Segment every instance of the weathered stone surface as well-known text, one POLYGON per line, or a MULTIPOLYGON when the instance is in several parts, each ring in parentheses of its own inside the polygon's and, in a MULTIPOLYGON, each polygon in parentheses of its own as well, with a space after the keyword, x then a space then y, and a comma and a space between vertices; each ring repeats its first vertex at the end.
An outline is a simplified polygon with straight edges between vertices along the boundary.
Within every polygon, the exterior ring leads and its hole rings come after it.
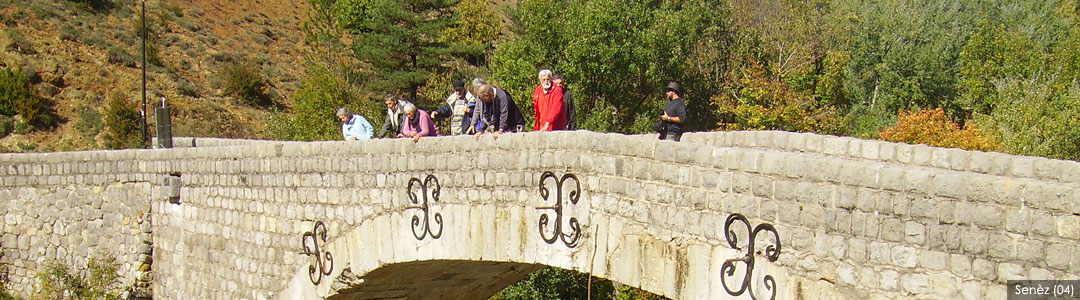
MULTIPOLYGON (((576 269, 679 299, 717 299, 725 296, 717 281, 721 262, 740 254, 726 245, 722 222, 730 212, 749 216, 751 224, 773 223, 779 231, 784 250, 778 263, 760 263, 774 271, 785 300, 798 297, 783 287, 795 280, 814 283, 822 293, 840 298, 985 299, 1004 295, 998 280, 1014 277, 1080 277, 1076 241, 1080 239, 1080 192, 1075 191, 1077 163, 1043 159, 785 132, 740 132, 688 133, 683 143, 659 142, 652 137, 576 132, 510 134, 499 138, 441 137, 414 143, 404 140, 305 143, 208 140, 199 148, 50 154, 0 154, 1 264, 9 267, 13 290, 28 293, 41 258, 83 265, 92 253, 123 253, 121 272, 128 279, 153 277, 153 296, 162 299, 305 299, 360 286, 356 281, 335 287, 311 284, 306 273, 311 260, 297 240, 319 220, 328 224, 328 248, 340 263, 329 277, 339 276, 343 267, 376 283, 379 272, 416 264, 433 271, 399 271, 410 276, 442 276, 460 286, 482 281, 493 286, 431 298, 457 299, 508 284, 541 264, 576 269), (576 217, 583 231, 578 247, 541 241, 538 220, 556 200, 541 198, 537 187, 542 171, 577 174, 582 190, 578 204, 567 204, 567 193, 547 184, 550 193, 564 197, 563 232, 569 230, 568 216, 576 217), (411 217, 420 212, 408 199, 408 179, 438 175, 441 199, 430 210, 442 215, 444 235, 416 239, 411 217), (182 204, 162 203, 156 184, 169 173, 182 174, 182 204), (438 260, 461 261, 439 266, 438 260)), ((771 242, 771 237, 758 236, 758 246, 771 242)), ((396 277, 395 285, 416 283, 396 277)), ((746 232, 738 231, 740 243, 746 243, 746 232)))
POLYGON ((914 273, 909 273, 901 276, 901 284, 904 291, 909 293, 918 294, 926 294, 931 292, 930 280, 928 276, 924 274, 914 273))

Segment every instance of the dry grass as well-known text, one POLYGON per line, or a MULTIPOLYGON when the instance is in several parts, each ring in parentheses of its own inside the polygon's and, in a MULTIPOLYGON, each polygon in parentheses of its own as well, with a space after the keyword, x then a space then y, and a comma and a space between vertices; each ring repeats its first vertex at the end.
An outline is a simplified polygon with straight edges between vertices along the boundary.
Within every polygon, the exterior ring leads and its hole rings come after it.
MULTIPOLYGON (((174 108, 174 135, 261 138, 269 113, 264 109, 236 105, 237 101, 225 96, 212 82, 224 65, 215 56, 234 54, 257 58, 272 94, 282 96, 276 101, 286 106, 292 106, 290 98, 303 75, 302 34, 300 28, 307 15, 307 4, 302 1, 223 0, 149 0, 147 20, 159 26, 150 28, 156 35, 159 63, 150 67, 147 75, 148 103, 155 106, 163 95, 174 108)), ((137 100, 141 98, 140 83, 138 28, 132 21, 140 10, 135 0, 114 0, 109 10, 91 9, 66 1, 0 0, 0 19, 10 31, 17 31, 36 53, 30 54, 0 48, 0 67, 31 66, 42 79, 38 85, 52 85, 38 90, 54 92, 55 109, 63 122, 55 130, 11 135, 0 139, 0 149, 14 151, 48 151, 93 149, 98 146, 77 129, 80 110, 100 104, 103 96, 119 91, 137 100), (113 54, 124 52, 136 58, 135 67, 123 59, 110 63, 109 48, 114 48, 113 54)))

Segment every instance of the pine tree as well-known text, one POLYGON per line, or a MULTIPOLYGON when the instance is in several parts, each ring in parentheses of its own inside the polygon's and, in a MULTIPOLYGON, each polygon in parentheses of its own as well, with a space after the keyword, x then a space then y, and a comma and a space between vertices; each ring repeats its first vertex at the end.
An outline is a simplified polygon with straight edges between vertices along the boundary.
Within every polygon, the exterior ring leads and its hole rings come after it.
POLYGON ((389 0, 387 1, 351 1, 339 5, 352 6, 340 8, 348 12, 341 17, 341 24, 355 36, 353 47, 354 55, 361 61, 371 66, 365 73, 370 77, 365 82, 365 89, 378 95, 394 91, 404 91, 412 101, 419 100, 417 91, 427 82, 432 73, 437 73, 445 70, 444 63, 464 51, 461 43, 447 41, 441 37, 447 29, 455 23, 454 8, 459 0, 389 0))

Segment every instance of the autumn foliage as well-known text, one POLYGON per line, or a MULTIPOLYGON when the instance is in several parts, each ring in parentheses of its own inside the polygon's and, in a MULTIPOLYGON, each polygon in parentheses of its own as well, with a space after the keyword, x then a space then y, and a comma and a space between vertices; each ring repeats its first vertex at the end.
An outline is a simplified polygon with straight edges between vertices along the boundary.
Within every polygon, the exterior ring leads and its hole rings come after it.
POLYGON ((968 126, 964 128, 949 119, 941 108, 905 112, 900 110, 896 127, 886 128, 880 132, 880 138, 887 141, 914 144, 924 144, 939 147, 959 148, 967 150, 994 151, 1001 149, 999 144, 985 137, 974 124, 974 122, 968 122, 968 126))

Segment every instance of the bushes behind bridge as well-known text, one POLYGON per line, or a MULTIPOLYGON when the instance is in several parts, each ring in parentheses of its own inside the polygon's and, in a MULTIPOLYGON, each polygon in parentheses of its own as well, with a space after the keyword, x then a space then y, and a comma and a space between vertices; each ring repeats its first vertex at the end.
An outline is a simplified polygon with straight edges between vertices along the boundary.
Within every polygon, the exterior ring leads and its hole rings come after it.
POLYGON ((141 148, 145 148, 146 143, 142 136, 140 120, 140 116, 134 105, 129 102, 123 93, 115 93, 107 100, 104 117, 106 130, 104 138, 106 147, 112 149, 141 148))
POLYGON ((19 115, 24 122, 37 128, 42 128, 54 126, 57 119, 50 106, 48 100, 38 95, 33 91, 31 83, 21 70, 5 69, 0 70, 0 115, 9 116, 19 115))
POLYGON ((225 64, 222 68, 221 74, 222 90, 226 95, 234 97, 244 104, 255 106, 268 106, 272 104, 271 98, 267 92, 268 85, 259 70, 254 64, 242 59, 233 59, 225 64))
POLYGON ((939 147, 961 148, 966 150, 995 151, 1000 149, 1000 145, 984 136, 975 124, 971 121, 964 129, 957 123, 950 120, 942 108, 905 112, 899 111, 899 120, 896 126, 884 129, 880 134, 881 139, 888 141, 915 144, 924 144, 939 147))
POLYGON ((113 257, 105 258, 91 257, 85 269, 72 267, 56 262, 47 263, 44 270, 40 270, 37 275, 40 285, 29 300, 87 299, 116 300, 122 299, 124 292, 120 282, 120 277, 118 272, 119 264, 113 257))

